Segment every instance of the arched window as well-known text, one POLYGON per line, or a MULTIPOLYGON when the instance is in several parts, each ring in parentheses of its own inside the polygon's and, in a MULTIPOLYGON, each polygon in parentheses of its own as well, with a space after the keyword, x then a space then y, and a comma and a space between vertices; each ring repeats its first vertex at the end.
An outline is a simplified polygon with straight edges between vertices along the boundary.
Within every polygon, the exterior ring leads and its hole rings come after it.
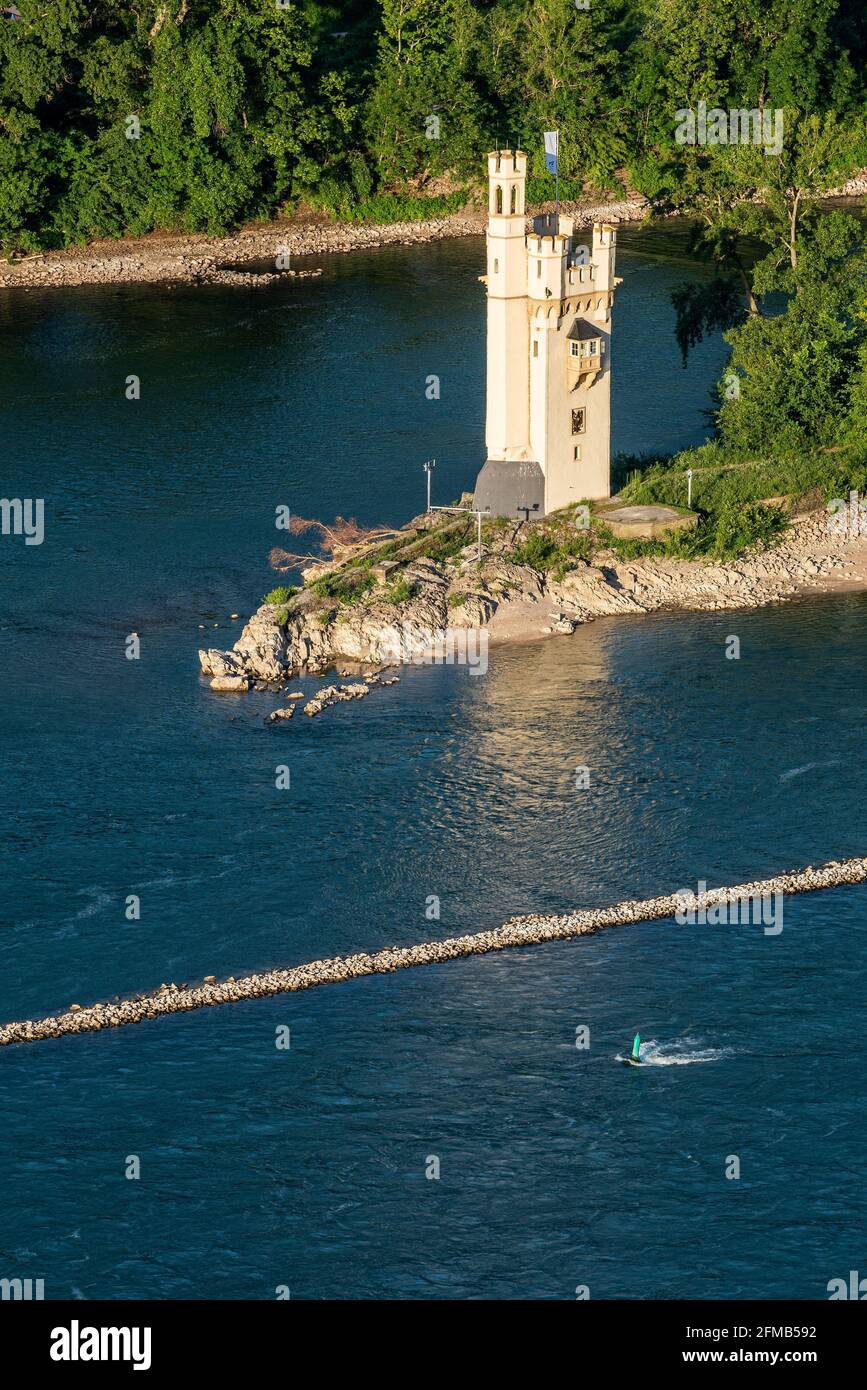
POLYGON ((503 189, 501 185, 497 185, 495 196, 495 210, 497 214, 503 214, 503 189))
POLYGON ((511 190, 511 213, 513 214, 517 213, 517 205, 518 191, 517 186, 513 186, 511 190))

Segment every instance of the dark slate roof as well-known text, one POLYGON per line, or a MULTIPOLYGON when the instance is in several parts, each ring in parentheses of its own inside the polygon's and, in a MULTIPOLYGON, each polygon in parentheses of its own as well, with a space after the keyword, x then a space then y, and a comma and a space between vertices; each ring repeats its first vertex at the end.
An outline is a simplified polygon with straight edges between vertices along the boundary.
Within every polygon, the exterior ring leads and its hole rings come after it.
POLYGON ((597 338, 601 338, 602 334, 600 327, 582 318, 576 318, 572 326, 567 335, 567 338, 580 341, 597 338))

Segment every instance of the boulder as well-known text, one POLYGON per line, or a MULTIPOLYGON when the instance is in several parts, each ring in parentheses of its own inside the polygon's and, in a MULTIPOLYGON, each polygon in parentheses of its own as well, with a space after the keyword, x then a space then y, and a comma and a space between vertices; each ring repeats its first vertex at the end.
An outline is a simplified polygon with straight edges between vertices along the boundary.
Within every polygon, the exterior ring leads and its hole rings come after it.
POLYGON ((223 652, 213 649, 206 651, 200 651, 199 656, 203 672, 214 677, 242 676, 246 674, 243 662, 238 656, 231 652, 223 652))
POLYGON ((246 692, 249 688, 249 683, 246 676, 217 676, 211 680, 210 687, 213 691, 221 693, 229 693, 246 692))

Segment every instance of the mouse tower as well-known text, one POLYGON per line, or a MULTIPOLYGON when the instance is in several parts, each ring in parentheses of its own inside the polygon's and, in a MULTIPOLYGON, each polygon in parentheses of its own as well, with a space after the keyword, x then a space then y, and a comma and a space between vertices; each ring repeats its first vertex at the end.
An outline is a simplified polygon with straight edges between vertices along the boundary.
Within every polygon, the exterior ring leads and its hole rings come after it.
POLYGON ((525 212, 527 157, 521 150, 488 154, 487 297, 487 346, 486 461, 477 479, 473 506, 494 516, 537 517, 585 500, 610 496, 610 433, 611 309, 617 280, 614 274, 616 231, 610 224, 595 224, 590 244, 583 243, 571 217, 556 213, 537 216, 528 235, 525 212))

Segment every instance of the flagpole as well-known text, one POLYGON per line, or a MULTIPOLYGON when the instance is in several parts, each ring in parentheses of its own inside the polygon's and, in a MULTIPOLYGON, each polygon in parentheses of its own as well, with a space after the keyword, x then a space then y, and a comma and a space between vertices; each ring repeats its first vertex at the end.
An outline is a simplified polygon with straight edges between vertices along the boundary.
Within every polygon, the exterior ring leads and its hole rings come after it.
POLYGON ((559 131, 544 132, 545 155, 546 169, 551 173, 552 163, 555 176, 555 227, 559 231, 559 131))

